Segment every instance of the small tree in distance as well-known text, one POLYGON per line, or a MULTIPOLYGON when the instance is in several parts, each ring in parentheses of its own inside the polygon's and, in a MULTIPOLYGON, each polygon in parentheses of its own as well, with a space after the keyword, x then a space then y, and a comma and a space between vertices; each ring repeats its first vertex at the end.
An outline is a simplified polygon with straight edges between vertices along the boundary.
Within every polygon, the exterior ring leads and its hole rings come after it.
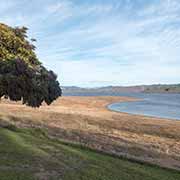
MULTIPOLYGON (((62 94, 62 92, 58 82, 56 74, 52 71, 48 71, 41 63, 38 59, 35 53, 35 47, 32 43, 28 41, 27 36, 27 27, 18 28, 20 27, 13 28, 4 24, 0 24, 0 98, 4 97, 9 99, 13 101, 22 101, 22 103, 33 107, 37 107, 41 106, 43 101, 44 101, 49 105, 62 94)), ((32 39, 32 42, 37 41, 34 39, 32 39)))

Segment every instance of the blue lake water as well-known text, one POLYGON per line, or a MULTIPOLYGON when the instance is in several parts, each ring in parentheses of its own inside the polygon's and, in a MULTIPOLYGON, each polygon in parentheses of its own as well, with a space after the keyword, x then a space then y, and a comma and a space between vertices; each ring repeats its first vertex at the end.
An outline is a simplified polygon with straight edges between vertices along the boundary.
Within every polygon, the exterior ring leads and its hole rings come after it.
POLYGON ((109 105, 108 108, 115 111, 124 112, 133 114, 137 114, 151 116, 165 118, 180 120, 180 94, 146 94, 140 93, 142 94, 132 94, 131 97, 136 97, 142 99, 142 101, 117 103, 109 105))
POLYGON ((80 93, 74 94, 65 94, 67 95, 86 96, 125 96, 139 98, 142 100, 140 101, 133 102, 129 102, 115 103, 110 105, 107 107, 111 110, 128 113, 135 114, 157 117, 173 119, 180 120, 180 94, 173 94, 153 93, 118 93, 114 94, 106 92, 102 93, 88 93, 84 94, 80 93))

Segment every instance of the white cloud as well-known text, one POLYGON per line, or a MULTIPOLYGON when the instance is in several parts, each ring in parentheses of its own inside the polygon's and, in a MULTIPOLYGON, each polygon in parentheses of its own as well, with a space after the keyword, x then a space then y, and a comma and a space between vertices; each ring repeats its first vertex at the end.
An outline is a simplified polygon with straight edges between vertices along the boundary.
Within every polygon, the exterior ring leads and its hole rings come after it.
MULTIPOLYGON (((162 83, 172 83, 180 81, 180 74, 177 72, 180 67, 180 0, 172 0, 148 1, 134 1, 130 0, 124 1, 110 1, 102 3, 94 1, 90 3, 83 1, 80 4, 75 1, 65 0, 60 1, 52 0, 47 0, 47 2, 43 1, 41 11, 37 10, 30 14, 25 12, 30 11, 26 6, 23 12, 18 10, 11 14, 7 13, 1 16, 0 20, 15 25, 20 24, 30 26, 34 32, 35 38, 38 38, 38 55, 45 64, 59 73, 62 78, 63 85, 70 85, 97 86, 100 81, 102 85, 114 84, 119 85, 139 84, 162 83), (144 2, 141 4, 137 3, 144 2)), ((8 9, 4 7, 4 12, 8 9)), ((9 4, 9 8, 13 6, 9 4)))
POLYGON ((55 4, 52 4, 47 7, 47 11, 51 13, 55 13, 60 11, 64 11, 69 8, 69 5, 72 4, 66 1, 61 1, 55 4))

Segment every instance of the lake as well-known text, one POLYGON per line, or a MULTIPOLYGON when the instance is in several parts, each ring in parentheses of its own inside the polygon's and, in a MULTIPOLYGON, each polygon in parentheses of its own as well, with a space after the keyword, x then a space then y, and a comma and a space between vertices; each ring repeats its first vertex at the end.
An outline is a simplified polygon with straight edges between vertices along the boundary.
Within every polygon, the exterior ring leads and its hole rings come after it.
POLYGON ((113 94, 109 92, 104 92, 102 93, 85 93, 65 94, 65 95, 86 96, 125 96, 139 98, 143 100, 139 101, 133 102, 129 102, 115 103, 110 105, 107 107, 111 110, 128 113, 140 115, 143 115, 156 117, 173 119, 180 120, 180 94, 175 94, 155 93, 119 93, 113 94))
POLYGON ((157 117, 165 118, 174 119, 180 120, 180 94, 150 94, 142 93, 138 93, 136 94, 132 94, 129 96, 143 99, 141 101, 131 102, 115 103, 108 106, 109 109, 116 111, 129 113, 133 114, 150 116, 157 117))

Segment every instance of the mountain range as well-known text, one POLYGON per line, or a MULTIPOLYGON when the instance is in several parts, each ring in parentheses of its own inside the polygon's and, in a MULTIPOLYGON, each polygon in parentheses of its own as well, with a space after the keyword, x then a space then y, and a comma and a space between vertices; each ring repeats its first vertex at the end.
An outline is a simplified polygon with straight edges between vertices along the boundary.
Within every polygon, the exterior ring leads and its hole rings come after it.
POLYGON ((137 92, 146 93, 180 93, 180 84, 169 84, 171 85, 165 84, 156 84, 154 85, 146 85, 128 86, 111 86, 92 88, 85 88, 74 86, 63 86, 62 88, 63 94, 71 94, 88 93, 109 93, 139 93, 137 92))

